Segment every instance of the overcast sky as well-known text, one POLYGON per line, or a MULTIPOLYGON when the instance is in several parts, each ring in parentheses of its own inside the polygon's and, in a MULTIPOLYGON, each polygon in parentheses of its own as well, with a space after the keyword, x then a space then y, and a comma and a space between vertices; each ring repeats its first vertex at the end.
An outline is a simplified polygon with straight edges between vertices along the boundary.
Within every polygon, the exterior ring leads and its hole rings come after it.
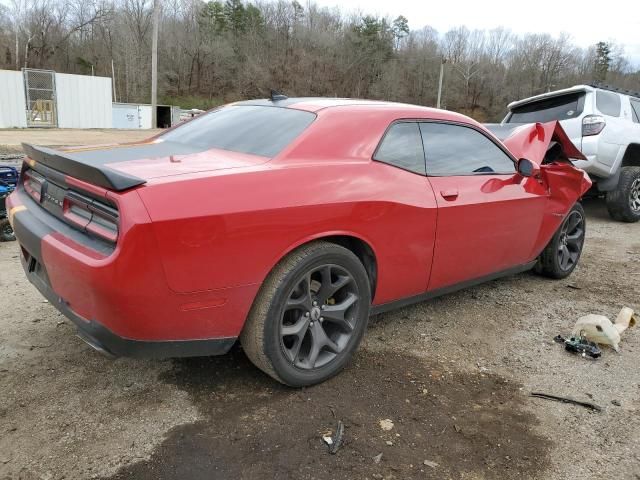
POLYGON ((393 17, 403 15, 408 18, 410 29, 418 29, 426 25, 430 25, 442 33, 455 26, 464 25, 471 29, 488 29, 503 26, 518 34, 530 32, 545 32, 555 35, 561 32, 569 33, 577 45, 584 47, 594 44, 601 40, 607 41, 612 40, 625 46, 625 53, 632 60, 636 67, 640 67, 640 6, 636 0, 602 0, 598 1, 586 0, 537 0, 533 1, 519 0, 438 0, 315 0, 318 4, 331 7, 338 6, 344 11, 359 11, 393 17))
MULTIPOLYGON (((320 5, 332 7, 339 6, 343 12, 355 11, 393 17, 403 15, 408 18, 410 27, 416 30, 428 24, 442 33, 455 26, 464 25, 471 29, 488 29, 503 26, 518 34, 530 32, 546 32, 556 36, 560 31, 570 34, 574 42, 581 47, 586 47, 602 40, 607 41, 611 40, 624 45, 626 54, 637 68, 640 68, 640 7, 636 0, 583 0, 579 1, 573 0, 433 0, 314 0, 320 5)), ((9 5, 11 0, 0 0, 0 4, 9 5)), ((307 0, 298 0, 304 5, 307 0)))

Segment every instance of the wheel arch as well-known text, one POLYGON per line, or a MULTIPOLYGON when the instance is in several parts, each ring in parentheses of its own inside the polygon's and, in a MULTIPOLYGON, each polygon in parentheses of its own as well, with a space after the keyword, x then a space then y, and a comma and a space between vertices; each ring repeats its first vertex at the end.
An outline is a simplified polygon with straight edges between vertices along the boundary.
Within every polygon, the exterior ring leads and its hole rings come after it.
POLYGON ((293 244, 276 259, 272 264, 267 275, 274 269, 276 265, 296 249, 313 242, 320 241, 325 241, 339 245, 349 250, 357 256, 364 266, 370 283, 371 291, 371 300, 375 299, 375 294, 378 281, 378 257, 375 250, 370 241, 363 237, 352 232, 339 231, 333 232, 325 232, 306 237, 293 244))
POLYGON ((640 143, 632 143, 627 146, 622 160, 621 167, 630 167, 628 166, 640 167, 640 143))

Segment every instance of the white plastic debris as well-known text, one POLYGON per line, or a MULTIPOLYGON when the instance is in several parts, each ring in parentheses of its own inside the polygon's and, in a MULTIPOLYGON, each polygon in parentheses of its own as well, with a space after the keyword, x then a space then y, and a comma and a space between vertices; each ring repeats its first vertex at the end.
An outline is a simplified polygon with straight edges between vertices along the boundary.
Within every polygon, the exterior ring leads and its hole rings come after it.
POLYGON ((428 460, 424 460, 423 464, 432 468, 435 468, 439 466, 439 464, 433 461, 428 460))
POLYGON ((323 441, 329 446, 333 445, 333 439, 331 435, 324 435, 322 438, 323 441))
POLYGON ((572 336, 582 336, 595 343, 609 345, 619 352, 619 344, 621 339, 621 335, 627 328, 636 325, 636 318, 633 310, 627 307, 623 307, 613 323, 606 317, 602 315, 590 314, 579 318, 572 331, 572 336))
POLYGON ((382 430, 387 431, 389 431, 393 429, 394 425, 393 421, 389 419, 379 420, 379 424, 382 430))

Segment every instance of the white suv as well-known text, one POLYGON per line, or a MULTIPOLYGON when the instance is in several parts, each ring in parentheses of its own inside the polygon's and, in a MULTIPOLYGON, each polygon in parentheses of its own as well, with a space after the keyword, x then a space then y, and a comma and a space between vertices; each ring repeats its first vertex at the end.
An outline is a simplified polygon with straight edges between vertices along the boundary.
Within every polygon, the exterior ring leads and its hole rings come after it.
POLYGON ((585 170, 590 176, 599 192, 606 193, 607 207, 612 218, 627 222, 635 222, 640 220, 640 94, 602 85, 579 85, 573 87, 543 94, 510 103, 508 107, 509 111, 501 125, 518 124, 558 120, 572 141, 588 160, 574 160, 575 165, 585 170))

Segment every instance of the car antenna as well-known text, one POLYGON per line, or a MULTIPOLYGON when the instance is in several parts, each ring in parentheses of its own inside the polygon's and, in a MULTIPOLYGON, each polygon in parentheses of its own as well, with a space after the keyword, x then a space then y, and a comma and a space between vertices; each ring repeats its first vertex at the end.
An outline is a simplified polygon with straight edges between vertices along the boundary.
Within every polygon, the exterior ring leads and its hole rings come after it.
POLYGON ((270 99, 272 102, 289 99, 288 98, 288 97, 277 90, 271 89, 270 92, 270 99))

